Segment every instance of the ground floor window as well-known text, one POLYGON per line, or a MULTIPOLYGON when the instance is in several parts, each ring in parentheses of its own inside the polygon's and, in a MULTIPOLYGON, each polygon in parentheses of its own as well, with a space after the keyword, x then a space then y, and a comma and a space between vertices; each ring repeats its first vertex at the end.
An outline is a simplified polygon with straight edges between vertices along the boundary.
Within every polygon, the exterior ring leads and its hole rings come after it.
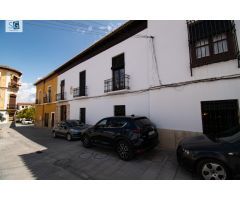
POLYGON ((125 116, 126 114, 125 109, 125 105, 115 105, 114 108, 114 116, 125 116))
POLYGON ((80 108, 80 117, 79 118, 80 122, 85 123, 86 123, 86 108, 80 108))
POLYGON ((239 109, 238 100, 234 99, 236 100, 229 100, 209 101, 202 101, 201 104, 202 117, 203 131, 204 134, 216 136, 221 136, 225 135, 232 134, 232 130, 239 126, 239 120, 238 111, 239 109))

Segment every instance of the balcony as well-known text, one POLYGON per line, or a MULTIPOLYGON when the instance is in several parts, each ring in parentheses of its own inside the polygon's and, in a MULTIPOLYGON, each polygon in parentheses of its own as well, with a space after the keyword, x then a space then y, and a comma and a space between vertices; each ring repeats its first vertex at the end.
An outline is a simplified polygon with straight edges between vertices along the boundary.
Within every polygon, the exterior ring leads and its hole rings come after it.
POLYGON ((41 104, 42 103, 40 99, 36 99, 35 102, 35 104, 41 104))
POLYGON ((73 91, 73 96, 74 98, 78 97, 87 96, 87 87, 83 88, 83 89, 79 87, 78 88, 74 88, 73 91))
POLYGON ((105 93, 121 90, 128 90, 130 89, 129 85, 129 82, 130 76, 125 74, 124 75, 114 79, 113 78, 105 80, 104 83, 104 93, 105 93))
POLYGON ((10 81, 12 82, 9 82, 8 87, 8 89, 14 92, 17 92, 19 89, 20 84, 14 81, 10 81))
POLYGON ((43 103, 51 103, 52 101, 52 100, 51 96, 47 95, 48 96, 44 96, 43 99, 43 103))
POLYGON ((7 104, 7 109, 10 110, 16 110, 17 109, 17 105, 15 104, 7 104))
POLYGON ((64 92, 65 93, 60 93, 56 94, 56 101, 66 100, 66 93, 64 92))

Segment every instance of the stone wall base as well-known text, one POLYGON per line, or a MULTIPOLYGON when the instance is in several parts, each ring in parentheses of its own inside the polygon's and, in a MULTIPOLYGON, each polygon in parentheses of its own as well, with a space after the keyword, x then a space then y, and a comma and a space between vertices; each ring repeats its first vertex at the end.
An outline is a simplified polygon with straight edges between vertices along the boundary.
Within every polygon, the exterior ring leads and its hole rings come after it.
POLYGON ((159 134, 159 145, 161 149, 176 149, 178 145, 178 144, 183 138, 195 136, 203 134, 198 132, 193 132, 177 130, 161 129, 157 129, 159 134))

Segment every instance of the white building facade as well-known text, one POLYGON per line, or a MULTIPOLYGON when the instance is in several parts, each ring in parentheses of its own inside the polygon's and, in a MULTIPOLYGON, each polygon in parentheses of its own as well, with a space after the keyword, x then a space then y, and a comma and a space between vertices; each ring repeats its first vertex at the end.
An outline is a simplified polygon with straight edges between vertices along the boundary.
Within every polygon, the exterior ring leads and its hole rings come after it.
POLYGON ((116 115, 138 115, 148 117, 158 128, 161 142, 163 146, 174 147, 183 136, 195 134, 208 133, 214 130, 223 130, 239 123, 240 75, 238 48, 240 39, 240 21, 200 21, 196 22, 176 21, 130 21, 83 52, 61 67, 58 79, 58 93, 62 94, 58 102, 59 116, 58 120, 69 119, 79 119, 88 124, 94 124, 104 117, 116 115), (66 116, 62 118, 63 110, 66 116), (228 120, 226 124, 222 123, 228 120))

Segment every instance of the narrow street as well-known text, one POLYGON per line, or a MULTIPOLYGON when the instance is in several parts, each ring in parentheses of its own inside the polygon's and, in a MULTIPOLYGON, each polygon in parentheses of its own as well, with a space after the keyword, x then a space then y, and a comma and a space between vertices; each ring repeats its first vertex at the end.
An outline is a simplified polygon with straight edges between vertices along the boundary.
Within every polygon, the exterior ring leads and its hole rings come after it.
POLYGON ((0 133, 0 179, 55 179, 79 179, 77 180, 86 179, 138 179, 194 179, 191 174, 178 166, 175 155, 175 151, 171 150, 161 150, 159 147, 151 151, 141 155, 138 155, 134 160, 127 162, 120 160, 116 154, 111 150, 94 147, 90 149, 85 149, 82 145, 81 141, 75 141, 69 142, 61 138, 52 138, 50 130, 41 128, 35 128, 32 126, 27 126, 17 125, 17 127, 10 128, 6 126, 1 128, 0 133))

